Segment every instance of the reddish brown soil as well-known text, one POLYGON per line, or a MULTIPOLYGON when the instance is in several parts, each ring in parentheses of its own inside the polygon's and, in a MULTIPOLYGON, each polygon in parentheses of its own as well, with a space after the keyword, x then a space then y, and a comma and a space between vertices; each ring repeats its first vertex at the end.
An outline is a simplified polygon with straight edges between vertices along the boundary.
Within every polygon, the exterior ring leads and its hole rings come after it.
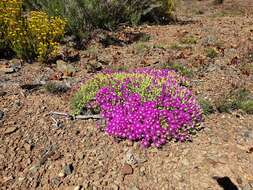
MULTIPOLYGON (((170 142, 160 149, 153 148, 143 149, 136 143, 125 141, 117 142, 99 130, 94 120, 82 121, 73 121, 60 118, 63 126, 57 129, 48 113, 52 111, 70 112, 69 101, 72 93, 51 94, 42 87, 32 90, 21 89, 22 84, 31 84, 49 80, 58 73, 55 67, 49 67, 40 63, 28 64, 23 64, 20 70, 11 74, 4 74, 1 69, 11 62, 7 60, 0 60, 0 111, 4 112, 3 120, 0 117, 0 189, 111 189, 142 190, 146 189, 183 190, 217 190, 221 189, 212 176, 222 177, 227 176, 240 188, 244 190, 253 190, 253 116, 239 111, 228 113, 215 113, 205 117, 203 125, 205 129, 199 132, 194 138, 192 143, 176 143, 170 142), (62 176, 63 169, 70 163, 73 169, 68 176, 62 176)), ((75 85, 83 78, 88 76, 86 65, 92 64, 98 61, 109 64, 102 67, 117 67, 123 68, 147 66, 161 68, 169 62, 176 62, 185 65, 193 70, 194 76, 189 79, 195 94, 208 99, 212 102, 216 102, 232 89, 240 87, 244 87, 253 92, 253 74, 244 69, 245 64, 252 66, 253 60, 248 57, 253 50, 253 0, 225 0, 224 5, 216 6, 212 4, 210 0, 195 1, 185 0, 179 6, 178 19, 189 22, 160 26, 144 26, 133 28, 127 28, 126 31, 143 32, 149 34, 152 38, 147 42, 137 42, 121 47, 112 45, 106 48, 99 47, 79 52, 82 60, 72 64, 80 70, 72 77, 64 80, 68 83, 75 85), (187 44, 180 48, 174 46, 185 36, 194 36, 197 44, 187 44), (206 49, 210 46, 219 49, 218 56, 212 59, 206 56, 206 49)))

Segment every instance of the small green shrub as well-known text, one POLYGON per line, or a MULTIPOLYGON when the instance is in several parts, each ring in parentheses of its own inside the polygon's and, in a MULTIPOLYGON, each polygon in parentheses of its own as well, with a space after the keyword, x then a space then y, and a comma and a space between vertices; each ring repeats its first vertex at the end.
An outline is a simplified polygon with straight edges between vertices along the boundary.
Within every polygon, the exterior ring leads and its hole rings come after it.
POLYGON ((174 44, 171 44, 170 48, 174 50, 181 50, 185 48, 181 45, 177 43, 172 43, 174 44))
POLYGON ((60 16, 65 18, 68 22, 67 29, 67 33, 82 39, 88 36, 91 30, 99 28, 101 29, 112 30, 116 29, 121 24, 135 25, 146 21, 163 22, 171 20, 171 16, 173 11, 175 7, 175 0, 114 0, 110 1, 94 0, 24 0, 26 9, 31 10, 42 10, 46 12, 51 16, 60 16))
POLYGON ((166 50, 167 49, 167 45, 163 44, 157 44, 153 45, 153 48, 158 49, 166 50))
POLYGON ((49 57, 57 55, 58 51, 58 45, 57 41, 64 33, 65 21, 58 17, 49 17, 45 12, 37 11, 32 11, 25 14, 22 9, 22 0, 6 0, 0 3, 0 20, 1 28, 0 35, 3 39, 5 44, 0 46, 4 46, 6 48, 11 48, 15 52, 18 57, 26 59, 30 59, 37 58, 41 60, 45 60, 49 57))
POLYGON ((180 39, 180 42, 184 44, 197 44, 197 38, 195 36, 191 35, 190 36, 186 36, 180 39))
POLYGON ((151 48, 146 44, 142 42, 139 42, 135 44, 133 48, 134 53, 139 54, 141 54, 145 52, 151 48))
POLYGON ((188 77, 192 77, 193 75, 193 74, 192 70, 188 68, 184 65, 180 63, 176 62, 172 63, 168 63, 164 64, 164 67, 163 68, 171 69, 177 71, 175 72, 179 72, 182 75, 188 77))
POLYGON ((206 51, 206 56, 212 59, 218 56, 218 51, 214 48, 207 48, 206 51))
POLYGON ((244 111, 249 114, 253 114, 253 99, 248 99, 250 100, 247 100, 240 102, 239 106, 239 110, 240 109, 244 111))
POLYGON ((150 40, 151 38, 151 36, 145 33, 143 33, 139 39, 140 42, 146 42, 150 40))
POLYGON ((101 74, 97 74, 95 77, 89 80, 84 84, 86 85, 82 85, 80 89, 73 97, 71 101, 71 107, 73 111, 74 114, 80 114, 84 106, 85 105, 86 105, 93 99, 100 88, 105 86, 108 85, 109 79, 107 75, 101 74))
POLYGON ((199 103, 201 107, 204 114, 204 115, 208 115, 214 113, 215 111, 214 107, 211 102, 205 99, 201 98, 200 100, 199 98, 199 103))
POLYGON ((221 100, 216 103, 216 106, 219 112, 228 112, 228 113, 234 110, 240 109, 246 112, 247 113, 252 114, 253 106, 253 99, 251 94, 250 91, 249 91, 245 89, 238 89, 231 92, 225 96, 221 100))

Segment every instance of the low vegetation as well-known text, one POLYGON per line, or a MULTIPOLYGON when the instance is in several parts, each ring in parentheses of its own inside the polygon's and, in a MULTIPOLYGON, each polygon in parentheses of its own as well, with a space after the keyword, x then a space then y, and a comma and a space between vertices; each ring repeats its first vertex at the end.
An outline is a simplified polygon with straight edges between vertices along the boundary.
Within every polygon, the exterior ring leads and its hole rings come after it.
POLYGON ((201 115, 202 111, 195 98, 189 90, 180 84, 185 82, 184 78, 178 76, 174 71, 166 70, 142 69, 129 72, 108 72, 103 74, 99 74, 82 85, 80 89, 73 98, 72 104, 75 113, 79 113, 83 110, 91 109, 100 112, 106 121, 106 126, 105 131, 110 135, 115 137, 137 141, 141 141, 141 144, 145 147, 152 145, 159 147, 171 139, 175 139, 181 141, 191 140, 191 134, 197 130, 199 122, 201 122, 201 115))
POLYGON ((0 2, 0 7, 1 11, 0 16, 0 23, 1 27, 0 34, 2 41, 0 41, 1 45, 0 46, 3 49, 10 49, 15 52, 18 57, 28 60, 37 58, 43 62, 49 58, 57 55, 59 46, 58 41, 63 35, 66 22, 59 17, 52 17, 48 16, 45 12, 37 11, 32 11, 25 14, 22 9, 22 1, 18 0, 6 0, 0 2))
POLYGON ((67 33, 75 36, 79 38, 83 38, 88 35, 91 30, 98 28, 108 30, 114 30, 121 24, 135 25, 145 21, 151 22, 162 23, 170 21, 172 18, 171 16, 175 6, 175 0, 126 0, 111 1, 91 0, 34 0, 25 0, 24 4, 27 10, 35 10, 39 9, 44 11, 51 16, 60 16, 64 18, 68 21, 67 29, 67 33))
POLYGON ((253 97, 251 93, 251 92, 246 89, 242 88, 243 89, 239 89, 233 90, 223 98, 216 103, 216 106, 219 112, 229 112, 240 109, 245 112, 251 114, 253 113, 253 97))

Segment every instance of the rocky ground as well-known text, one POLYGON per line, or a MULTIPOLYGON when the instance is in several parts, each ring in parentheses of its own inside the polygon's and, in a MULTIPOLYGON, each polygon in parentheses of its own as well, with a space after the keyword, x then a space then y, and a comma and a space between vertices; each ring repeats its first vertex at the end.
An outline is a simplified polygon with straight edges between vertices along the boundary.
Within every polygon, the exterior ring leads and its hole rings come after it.
POLYGON ((101 42, 92 42, 89 48, 84 51, 68 50, 72 60, 57 61, 57 65, 47 65, 39 63, 28 64, 16 59, 8 60, 0 59, 0 189, 83 189, 142 190, 146 189, 183 190, 217 190, 222 189, 214 178, 227 176, 240 190, 253 190, 253 116, 239 110, 231 113, 221 113, 217 112, 205 117, 204 129, 195 135, 192 143, 168 143, 160 149, 153 148, 143 149, 136 143, 125 141, 119 142, 100 131, 97 127, 97 122, 93 120, 81 121, 74 121, 62 118, 57 118, 57 125, 49 114, 51 111, 70 112, 69 101, 74 90, 78 84, 93 73, 102 68, 126 69, 136 67, 148 67, 165 68, 172 63, 183 65, 191 71, 187 73, 193 91, 198 96, 206 99, 213 103, 217 102, 232 89, 242 87, 246 88, 253 93, 253 2, 249 0, 225 0, 224 5, 213 5, 210 0, 194 1, 186 0, 179 3, 180 10, 177 14, 180 22, 163 26, 142 26, 134 28, 126 28, 118 33, 119 37, 123 39, 129 34, 146 33, 139 41, 132 40, 128 35, 129 42, 122 45, 110 45, 103 47, 101 42), (53 82, 61 88, 61 93, 55 94, 49 84, 53 82), (66 61, 71 61, 71 65, 66 65, 66 61), (76 55, 81 58, 75 60, 76 55))

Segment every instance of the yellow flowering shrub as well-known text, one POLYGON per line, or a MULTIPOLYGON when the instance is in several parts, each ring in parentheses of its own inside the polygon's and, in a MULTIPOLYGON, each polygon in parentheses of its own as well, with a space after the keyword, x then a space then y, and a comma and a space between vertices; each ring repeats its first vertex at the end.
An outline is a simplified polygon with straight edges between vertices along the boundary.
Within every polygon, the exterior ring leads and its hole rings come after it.
POLYGON ((37 11, 33 11, 29 12, 25 15, 22 11, 22 0, 1 0, 0 5, 0 20, 1 28, 0 35, 4 42, 6 44, 16 53, 18 57, 29 59, 37 58, 42 61, 43 61, 58 54, 59 45, 57 41, 63 36, 66 23, 65 20, 58 17, 49 17, 45 12, 37 11))
POLYGON ((21 15, 21 7, 22 5, 20 0, 1 0, 0 3, 0 48, 2 48, 8 46, 7 35, 13 35, 9 33, 11 32, 11 28, 15 28, 18 19, 21 15))
POLYGON ((30 38, 35 42, 34 46, 35 52, 39 59, 44 59, 48 57, 49 56, 54 56, 58 54, 59 45, 56 41, 64 34, 64 30, 66 23, 64 20, 58 17, 49 17, 45 12, 37 11, 31 11, 27 17, 27 28, 30 34, 30 38))

